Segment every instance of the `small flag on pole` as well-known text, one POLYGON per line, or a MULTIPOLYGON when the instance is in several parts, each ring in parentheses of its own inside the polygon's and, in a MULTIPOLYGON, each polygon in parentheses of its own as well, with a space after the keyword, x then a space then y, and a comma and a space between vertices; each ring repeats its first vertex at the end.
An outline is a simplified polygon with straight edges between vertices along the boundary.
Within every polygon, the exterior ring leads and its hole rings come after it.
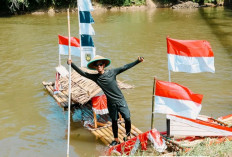
POLYGON ((91 24, 94 23, 94 20, 89 11, 79 11, 80 24, 79 22, 80 30, 79 28, 80 32, 78 33, 82 34, 93 35, 95 35, 95 32, 91 24))
MULTIPOLYGON (((59 42, 59 54, 64 55, 68 55, 68 46, 69 48, 68 44, 69 45, 68 41, 68 37, 63 36, 59 35, 58 34, 59 42)), ((81 56, 80 53, 80 43, 79 39, 75 37, 71 37, 71 47, 70 45, 71 49, 72 55, 80 57, 81 56)))
POLYGON ((80 12, 81 11, 93 11, 94 10, 92 4, 91 5, 91 0, 78 0, 78 4, 80 12))
POLYGON ((168 82, 158 80, 156 81, 155 100, 155 112, 160 113, 168 114, 172 114, 190 118, 195 119, 196 119, 199 114, 201 110, 201 104, 203 97, 203 95, 197 94, 192 93, 188 88, 180 85, 176 83, 168 82))
POLYGON ((56 94, 60 92, 60 82, 59 81, 60 77, 60 73, 58 72, 56 72, 56 79, 55 83, 54 94, 56 94))
POLYGON ((195 73, 206 72, 210 72, 214 73, 215 72, 214 61, 214 55, 211 47, 209 42, 204 40, 179 40, 168 38, 167 39, 167 43, 168 63, 168 69, 175 72, 182 72, 195 73))
POLYGON ((83 46, 94 47, 94 43, 92 37, 90 35, 86 35, 82 34, 81 37, 81 46, 83 46))
POLYGON ((79 27, 80 25, 80 32, 79 30, 80 34, 95 35, 95 32, 91 24, 89 23, 80 23, 79 27))
POLYGON ((79 11, 80 21, 80 23, 94 23, 94 20, 90 12, 88 11, 79 11))

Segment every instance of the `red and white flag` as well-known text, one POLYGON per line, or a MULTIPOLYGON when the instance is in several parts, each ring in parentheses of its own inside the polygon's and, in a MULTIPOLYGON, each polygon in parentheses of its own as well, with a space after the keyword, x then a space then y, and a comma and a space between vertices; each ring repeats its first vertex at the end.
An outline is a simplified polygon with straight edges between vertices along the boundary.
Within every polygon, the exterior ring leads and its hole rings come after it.
POLYGON ((60 82, 59 81, 60 77, 60 73, 58 72, 56 72, 56 79, 55 83, 54 94, 56 94, 60 92, 60 82))
POLYGON ((167 43, 168 63, 168 69, 175 72, 182 72, 195 73, 206 72, 210 72, 214 73, 215 72, 214 61, 214 55, 211 47, 209 42, 204 40, 179 40, 168 38, 167 39, 167 43))
POLYGON ((172 82, 167 82, 158 80, 156 81, 155 98, 155 112, 160 113, 168 114, 172 114, 190 118, 195 119, 196 119, 199 114, 201 110, 201 104, 203 97, 203 95, 197 94, 192 93, 188 88, 172 82))
MULTIPOLYGON (((59 54, 64 55, 68 55, 69 40, 68 37, 63 36, 59 35, 58 34, 59 42, 59 54)), ((72 37, 70 38, 71 42, 70 40, 71 55, 77 56, 79 57, 81 56, 80 49, 80 41, 79 39, 75 37, 72 37)))

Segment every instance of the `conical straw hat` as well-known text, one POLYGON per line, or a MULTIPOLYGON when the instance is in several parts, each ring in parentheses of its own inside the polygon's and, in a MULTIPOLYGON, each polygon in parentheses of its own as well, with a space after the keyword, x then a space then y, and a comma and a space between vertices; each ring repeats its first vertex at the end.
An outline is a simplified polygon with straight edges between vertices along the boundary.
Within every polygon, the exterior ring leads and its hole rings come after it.
POLYGON ((111 62, 111 60, 107 58, 97 55, 87 64, 87 67, 92 70, 96 70, 95 67, 95 63, 98 61, 102 61, 105 65, 105 67, 109 66, 111 62))

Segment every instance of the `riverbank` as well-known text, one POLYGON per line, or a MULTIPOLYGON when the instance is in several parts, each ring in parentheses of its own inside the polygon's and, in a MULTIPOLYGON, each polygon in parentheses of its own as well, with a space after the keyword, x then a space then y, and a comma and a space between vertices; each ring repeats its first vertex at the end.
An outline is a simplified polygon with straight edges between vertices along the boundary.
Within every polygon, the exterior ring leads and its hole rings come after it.
POLYGON ((205 139, 204 141, 191 148, 189 151, 178 151, 167 153, 159 153, 153 149, 151 145, 150 145, 146 151, 142 151, 141 149, 138 150, 135 155, 138 156, 215 156, 213 157, 220 156, 226 156, 231 157, 232 155, 232 148, 231 150, 232 145, 232 141, 230 141, 226 140, 225 142, 218 144, 214 143, 213 145, 209 140, 210 139, 205 139))
MULTIPOLYGON (((107 6, 96 5, 98 6, 94 6, 94 10, 93 14, 98 13, 103 13, 109 11, 115 12, 116 11, 120 11, 124 12, 129 11, 146 10, 148 9, 148 7, 144 5, 140 6, 121 7, 114 7, 109 5, 107 6)), ((51 16, 55 15, 57 13, 62 13, 67 12, 67 8, 54 8, 52 7, 48 9, 40 9, 36 11, 30 13, 33 15, 40 15, 47 14, 51 16)), ((70 12, 77 12, 77 8, 70 8, 70 12)), ((152 8, 154 9, 157 7, 152 8)))
MULTIPOLYGON (((217 4, 209 3, 205 3, 204 5, 200 5, 197 3, 190 1, 185 2, 179 1, 175 4, 169 2, 164 3, 159 1, 154 2, 153 0, 147 0, 142 3, 131 2, 131 4, 127 6, 118 6, 96 3, 98 2, 92 2, 94 8, 94 12, 92 13, 97 14, 107 12, 109 11, 114 12, 120 11, 123 12, 132 11, 136 11, 141 10, 141 11, 154 9, 159 8, 163 8, 182 9, 190 9, 204 7, 212 7, 223 6, 223 2, 217 4)), ((67 7, 58 7, 52 6, 50 7, 46 7, 35 10, 26 10, 16 11, 12 13, 0 12, 0 16, 22 15, 25 14, 40 15, 49 14, 47 15, 52 16, 58 13, 67 12, 67 7)), ((77 12, 77 9, 74 4, 74 7, 70 7, 70 11, 73 12, 77 12)))
MULTIPOLYGON (((145 5, 141 5, 123 6, 117 6, 107 5, 103 5, 99 3, 93 2, 94 13, 101 13, 109 11, 115 12, 116 11, 120 11, 124 12, 129 11, 134 11, 152 9, 156 9, 157 7, 157 5, 151 0, 147 0, 145 5)), ((67 12, 67 8, 59 8, 49 7, 51 8, 40 9, 30 13, 33 15, 42 15, 47 13, 49 15, 55 15, 56 13, 60 13, 67 12)), ((70 11, 73 12, 77 12, 77 8, 70 8, 70 11)))
MULTIPOLYGON (((180 1, 179 3, 174 5, 171 4, 163 5, 157 3, 156 5, 152 0, 147 0, 145 5, 140 5, 124 6, 118 7, 120 6, 104 5, 94 2, 93 4, 94 10, 93 14, 97 14, 106 12, 110 11, 113 12, 122 11, 120 12, 135 11, 141 11, 154 9, 159 8, 163 8, 182 9, 192 9, 206 7, 214 7, 223 6, 222 4, 218 4, 216 5, 212 3, 207 3, 203 5, 198 5, 200 4, 190 1, 184 2, 180 1)), ((49 7, 51 8, 40 9, 33 12, 28 13, 34 15, 40 15, 47 14, 51 16, 55 15, 57 13, 62 13, 67 12, 67 8, 59 8, 49 7)), ((70 11, 73 12, 77 12, 77 8, 70 8, 70 11)))

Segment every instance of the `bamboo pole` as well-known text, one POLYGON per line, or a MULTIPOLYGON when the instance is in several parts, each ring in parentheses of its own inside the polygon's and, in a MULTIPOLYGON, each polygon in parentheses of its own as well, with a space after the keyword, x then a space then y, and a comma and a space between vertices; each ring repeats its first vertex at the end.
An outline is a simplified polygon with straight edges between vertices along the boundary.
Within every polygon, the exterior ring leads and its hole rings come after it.
POLYGON ((155 128, 154 127, 154 108, 155 110, 154 106, 154 102, 155 92, 154 94, 155 90, 156 77, 154 77, 153 87, 152 100, 152 111, 151 124, 151 129, 155 128))
MULTIPOLYGON (((86 111, 91 115, 93 115, 94 111, 91 112, 92 106, 90 106, 90 104, 85 105, 90 108, 86 111)), ((98 122, 96 123, 100 125, 98 126, 101 126, 106 125, 106 124, 98 122)), ((100 119, 103 121, 105 121, 105 119, 100 116, 100 119)))
POLYGON ((124 127, 122 127, 119 123, 118 127, 126 136, 126 131, 124 127))
POLYGON ((98 137, 103 137, 107 142, 108 140, 109 145, 111 142, 111 141, 109 137, 104 136, 104 134, 99 130, 95 130, 97 134, 98 133, 100 136, 98 137))
MULTIPOLYGON (((123 133, 122 132, 118 132, 118 136, 119 140, 121 143, 124 142, 123 139, 123 133)), ((112 136, 113 138, 113 134, 112 129, 113 128, 109 127, 105 129, 109 132, 110 132, 110 133, 112 136)), ((118 130, 120 130, 119 128, 118 130)))
POLYGON ((132 128, 139 134, 144 133, 142 131, 137 128, 132 124, 131 123, 131 128, 132 128))
POLYGON ((46 88, 49 92, 54 98, 61 107, 63 107, 67 104, 61 100, 58 96, 53 94, 53 87, 49 85, 47 85, 46 88))
MULTIPOLYGON (((131 132, 130 130, 131 136, 138 136, 138 133, 136 132, 131 128, 131 132)), ((125 129, 125 123, 121 123, 121 124, 125 129)))
MULTIPOLYGON (((68 107, 68 132, 67 147, 67 157, 69 157, 69 152, 70 136, 70 115, 71 99, 71 64, 69 64, 69 92, 68 107)), ((68 59, 71 60, 71 46, 70 48, 71 44, 70 37, 71 37, 70 32, 70 22, 69 9, 67 9, 67 11, 68 17, 67 15, 68 23, 68 33, 69 43, 69 47, 68 49, 69 55, 68 59)))
POLYGON ((97 119, 96 114, 93 110, 94 123, 94 128, 95 128, 99 127, 97 125, 97 119))
POLYGON ((108 137, 112 142, 114 139, 114 137, 108 132, 107 132, 106 128, 103 128, 98 131, 100 131, 105 135, 102 137, 108 137))
POLYGON ((96 124, 97 122, 97 126, 104 127, 102 126, 106 126, 106 124, 102 123, 97 121, 96 124))
POLYGON ((96 137, 96 138, 100 138, 100 139, 105 145, 109 145, 109 142, 107 141, 102 137, 100 137, 98 133, 94 130, 90 132, 92 132, 96 137))

